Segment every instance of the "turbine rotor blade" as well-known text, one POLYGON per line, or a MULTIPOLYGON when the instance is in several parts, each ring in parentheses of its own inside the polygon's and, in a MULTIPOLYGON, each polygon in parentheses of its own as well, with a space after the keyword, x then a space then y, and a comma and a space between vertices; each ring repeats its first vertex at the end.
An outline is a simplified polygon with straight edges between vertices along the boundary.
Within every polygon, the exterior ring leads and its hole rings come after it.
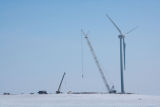
POLYGON ((132 32, 138 28, 138 26, 137 26, 133 28, 124 35, 126 35, 132 32))
POLYGON ((120 29, 116 24, 110 17, 110 16, 106 14, 106 16, 116 28, 119 32, 122 36, 123 35, 120 29))
POLYGON ((124 37, 123 40, 123 58, 124 62, 123 60, 124 64, 124 71, 126 68, 126 45, 124 37))

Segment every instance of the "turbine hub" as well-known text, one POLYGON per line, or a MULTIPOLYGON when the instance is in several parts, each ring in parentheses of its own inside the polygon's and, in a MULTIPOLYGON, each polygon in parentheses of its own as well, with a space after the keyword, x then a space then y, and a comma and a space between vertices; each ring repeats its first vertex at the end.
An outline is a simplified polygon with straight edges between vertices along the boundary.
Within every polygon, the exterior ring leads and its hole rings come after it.
POLYGON ((120 39, 124 38, 124 35, 120 35, 118 36, 120 39))

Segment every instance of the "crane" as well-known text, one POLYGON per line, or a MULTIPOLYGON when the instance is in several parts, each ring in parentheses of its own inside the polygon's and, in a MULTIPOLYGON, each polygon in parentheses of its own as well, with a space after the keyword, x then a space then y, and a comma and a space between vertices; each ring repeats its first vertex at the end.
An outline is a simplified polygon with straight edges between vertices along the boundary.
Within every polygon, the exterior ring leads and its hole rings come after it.
POLYGON ((65 75, 66 75, 65 71, 63 75, 60 83, 57 91, 56 90, 56 94, 62 93, 60 91, 60 89, 65 75))
POLYGON ((105 85, 105 86, 107 89, 109 93, 116 93, 116 90, 114 90, 114 86, 113 85, 111 89, 106 79, 102 69, 100 65, 97 57, 91 44, 91 43, 88 38, 88 34, 86 34, 82 29, 81 31, 85 38, 90 49, 92 55, 94 59, 98 69, 101 75, 103 81, 105 85))

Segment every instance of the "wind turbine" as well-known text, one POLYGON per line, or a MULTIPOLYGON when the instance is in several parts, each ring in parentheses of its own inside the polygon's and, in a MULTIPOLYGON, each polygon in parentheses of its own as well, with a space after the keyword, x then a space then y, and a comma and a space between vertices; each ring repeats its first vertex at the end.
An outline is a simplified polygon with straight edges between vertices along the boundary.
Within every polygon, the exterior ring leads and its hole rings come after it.
POLYGON ((124 34, 122 32, 118 26, 116 24, 109 16, 110 15, 106 15, 106 16, 111 22, 118 31, 119 33, 118 38, 119 36, 120 42, 120 66, 121 80, 121 93, 124 94, 125 93, 124 88, 124 84, 123 71, 125 70, 126 66, 126 46, 125 39, 126 35, 130 33, 136 29, 138 27, 136 27, 132 29, 128 32, 124 34))

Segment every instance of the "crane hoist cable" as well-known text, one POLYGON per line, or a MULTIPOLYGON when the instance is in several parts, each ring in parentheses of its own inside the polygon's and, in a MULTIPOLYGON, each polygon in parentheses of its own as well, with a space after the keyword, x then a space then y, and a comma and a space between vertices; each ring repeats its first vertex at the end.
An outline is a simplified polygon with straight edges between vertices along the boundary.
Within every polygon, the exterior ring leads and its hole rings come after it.
POLYGON ((82 74, 81 77, 84 78, 84 58, 83 51, 84 53, 83 44, 83 36, 81 34, 81 70, 82 74))

